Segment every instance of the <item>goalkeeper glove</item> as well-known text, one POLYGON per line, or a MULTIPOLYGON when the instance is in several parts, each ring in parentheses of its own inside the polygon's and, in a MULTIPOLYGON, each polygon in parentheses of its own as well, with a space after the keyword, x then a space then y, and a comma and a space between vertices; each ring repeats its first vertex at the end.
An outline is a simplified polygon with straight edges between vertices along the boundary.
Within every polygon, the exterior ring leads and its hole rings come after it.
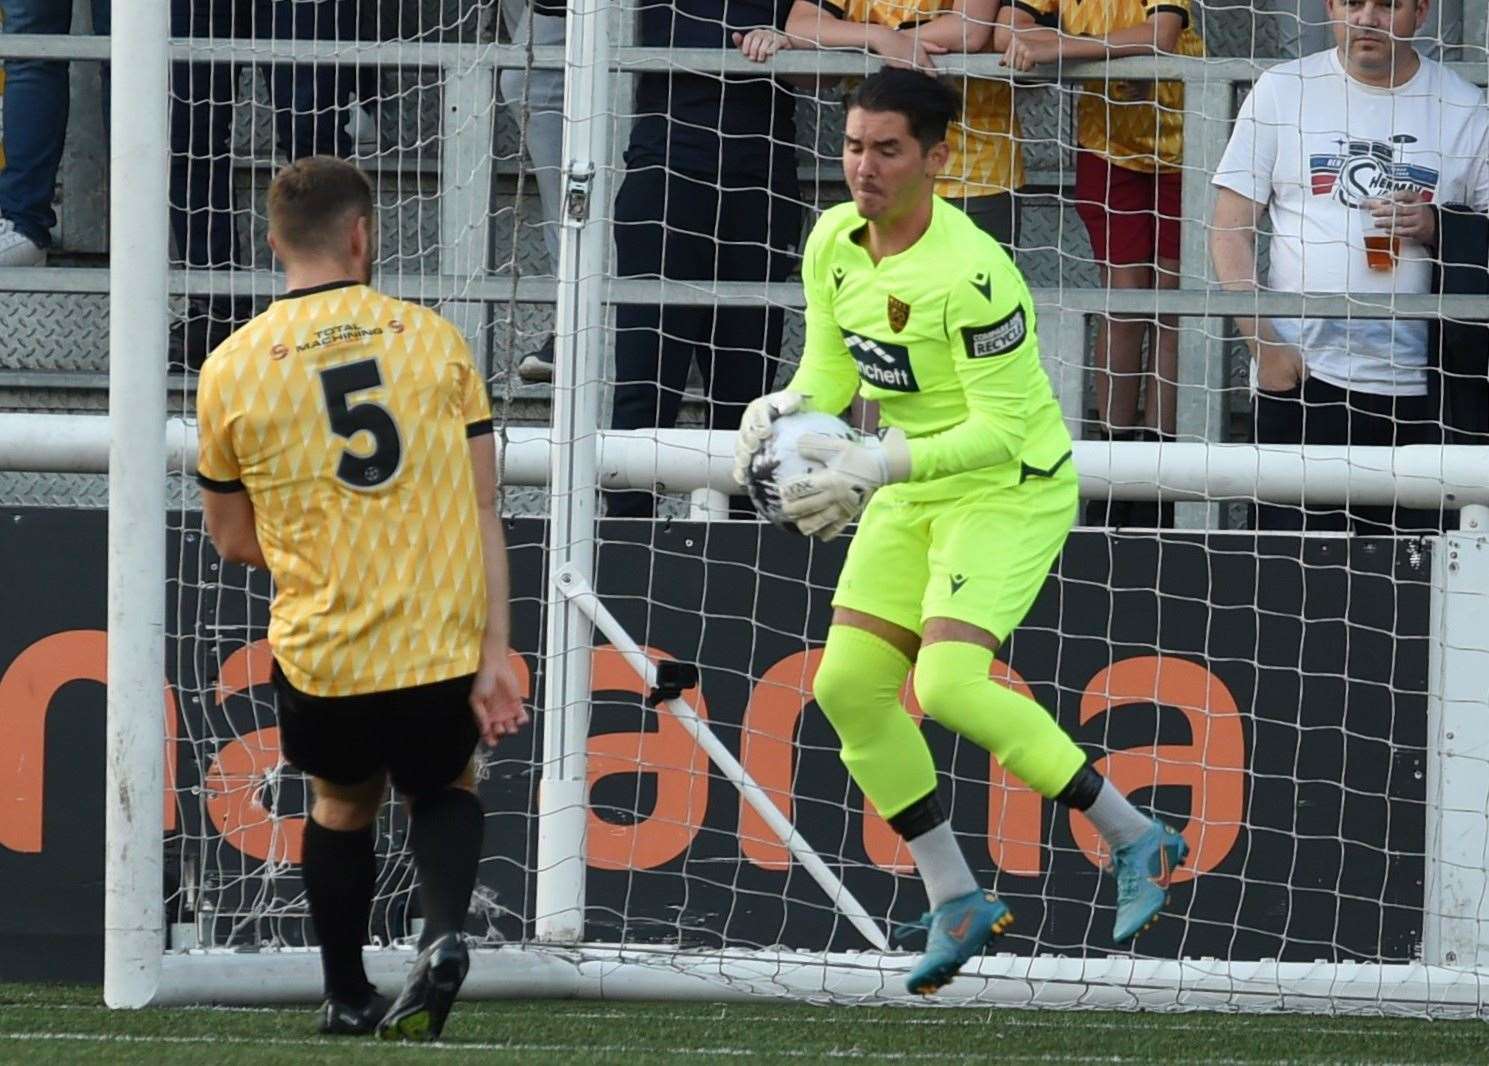
POLYGON ((750 468, 753 457, 765 440, 770 437, 772 424, 778 418, 795 413, 803 408, 806 397, 800 393, 785 390, 763 395, 751 401, 744 411, 735 442, 735 460, 733 475, 735 482, 742 487, 748 486, 750 468))
POLYGON ((901 429, 891 427, 881 439, 870 437, 852 440, 815 433, 803 434, 797 449, 803 457, 826 463, 825 469, 791 479, 780 486, 783 513, 794 522, 802 535, 815 536, 824 541, 834 538, 860 515, 874 491, 886 484, 907 480, 911 472, 911 458, 907 439, 901 429))

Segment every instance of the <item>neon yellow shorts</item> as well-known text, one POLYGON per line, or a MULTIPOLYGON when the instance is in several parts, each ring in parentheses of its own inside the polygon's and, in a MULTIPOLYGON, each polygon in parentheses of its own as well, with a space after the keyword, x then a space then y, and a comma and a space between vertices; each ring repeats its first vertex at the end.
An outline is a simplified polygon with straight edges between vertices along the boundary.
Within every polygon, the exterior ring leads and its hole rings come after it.
POLYGON ((953 501, 920 502, 903 500, 891 485, 872 496, 849 549, 832 605, 871 614, 920 634, 925 619, 945 616, 989 630, 1001 643, 1017 627, 1036 599, 1074 523, 1078 502, 1078 479, 1071 463, 1052 478, 1029 478, 1017 486, 978 493, 953 501))

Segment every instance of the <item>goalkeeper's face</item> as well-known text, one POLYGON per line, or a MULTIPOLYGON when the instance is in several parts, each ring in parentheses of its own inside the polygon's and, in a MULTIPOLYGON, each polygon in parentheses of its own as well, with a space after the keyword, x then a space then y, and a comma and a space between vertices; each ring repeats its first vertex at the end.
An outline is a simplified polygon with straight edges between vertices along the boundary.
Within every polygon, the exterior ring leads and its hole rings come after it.
POLYGON ((849 111, 845 123, 843 162, 845 177, 860 215, 868 221, 889 223, 907 215, 931 200, 934 180, 945 162, 947 145, 943 142, 926 151, 912 134, 908 118, 899 112, 867 110, 855 107, 849 111))

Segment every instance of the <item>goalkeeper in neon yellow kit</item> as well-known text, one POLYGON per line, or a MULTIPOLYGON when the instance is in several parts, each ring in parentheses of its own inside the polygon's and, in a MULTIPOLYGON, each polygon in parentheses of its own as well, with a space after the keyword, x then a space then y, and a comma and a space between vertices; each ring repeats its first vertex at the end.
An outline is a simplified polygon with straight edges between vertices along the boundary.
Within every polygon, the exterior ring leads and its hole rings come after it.
POLYGON ((916 695, 925 713, 991 752, 1007 770, 1044 796, 1085 812, 1111 848, 1119 890, 1114 940, 1125 943, 1158 917, 1172 870, 1189 850, 1179 833, 1138 811, 1090 766, 1079 748, 1036 702, 988 679, 993 655, 1031 607, 1075 520, 1078 495, 1070 438, 1039 360, 1030 291, 1004 250, 960 211, 933 195, 932 182, 947 157, 945 130, 959 109, 955 93, 922 73, 887 68, 863 81, 849 98, 842 163, 854 200, 825 212, 807 241, 803 266, 807 329, 802 364, 786 390, 759 398, 746 410, 736 446, 736 478, 741 484, 774 419, 797 410, 843 411, 856 390, 880 406, 885 436, 856 442, 817 434, 803 435, 799 450, 827 466, 779 485, 786 514, 802 533, 828 540, 860 521, 835 592, 832 624, 815 682, 815 698, 841 738, 841 759, 874 806, 906 840, 931 902, 926 952, 907 978, 910 991, 929 994, 944 985, 1013 920, 1007 904, 978 886, 936 797, 935 771, 928 746, 897 696, 913 663, 916 695))

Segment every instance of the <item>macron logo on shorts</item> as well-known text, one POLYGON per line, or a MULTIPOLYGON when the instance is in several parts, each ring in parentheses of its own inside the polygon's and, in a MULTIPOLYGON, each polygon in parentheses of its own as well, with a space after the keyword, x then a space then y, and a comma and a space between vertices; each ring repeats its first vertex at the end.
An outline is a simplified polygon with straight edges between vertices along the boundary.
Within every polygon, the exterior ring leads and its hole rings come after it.
POLYGON ((1019 306, 1002 319, 988 325, 973 327, 966 327, 962 329, 967 358, 972 359, 995 357, 1014 351, 1023 344, 1027 336, 1027 323, 1023 308, 1019 306))
POLYGON ((856 362, 862 380, 881 389, 904 392, 918 392, 918 385, 911 366, 908 347, 880 341, 844 329, 843 334, 845 345, 856 362))

